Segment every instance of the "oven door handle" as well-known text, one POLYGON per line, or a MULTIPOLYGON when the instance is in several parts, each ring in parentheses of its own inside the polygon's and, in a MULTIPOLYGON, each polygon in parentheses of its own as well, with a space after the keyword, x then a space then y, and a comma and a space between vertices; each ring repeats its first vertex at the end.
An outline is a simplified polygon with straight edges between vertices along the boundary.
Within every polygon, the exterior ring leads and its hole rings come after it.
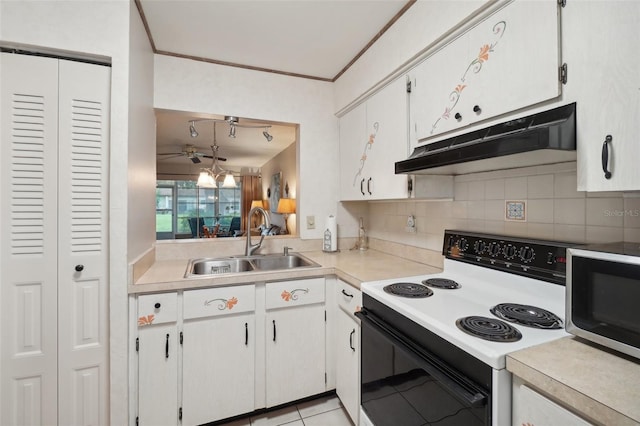
POLYGON ((366 325, 368 325, 376 332, 395 347, 399 349, 421 368, 438 380, 451 391, 462 399, 471 407, 484 407, 487 403, 487 396, 481 392, 471 391, 462 386, 458 381, 442 370, 425 359, 414 345, 398 336, 391 330, 378 320, 374 319, 364 308, 354 314, 366 325))

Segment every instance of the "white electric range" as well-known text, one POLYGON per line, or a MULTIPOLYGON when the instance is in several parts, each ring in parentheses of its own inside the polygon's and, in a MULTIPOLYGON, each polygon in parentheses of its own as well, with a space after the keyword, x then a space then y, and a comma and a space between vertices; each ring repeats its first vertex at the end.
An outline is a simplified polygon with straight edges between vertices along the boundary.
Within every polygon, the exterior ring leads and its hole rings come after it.
POLYGON ((443 251, 445 257, 443 273, 363 283, 363 310, 358 315, 362 321, 361 422, 377 426, 427 424, 502 425, 511 423, 511 376, 504 367, 508 353, 566 336, 564 325, 566 249, 570 244, 449 230, 445 232, 443 251))

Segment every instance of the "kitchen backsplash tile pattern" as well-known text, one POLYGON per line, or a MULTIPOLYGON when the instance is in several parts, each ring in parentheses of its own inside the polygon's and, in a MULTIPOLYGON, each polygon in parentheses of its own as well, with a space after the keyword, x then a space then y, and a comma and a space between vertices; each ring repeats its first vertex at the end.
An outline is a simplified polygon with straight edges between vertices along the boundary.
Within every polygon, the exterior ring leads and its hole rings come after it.
POLYGON ((640 242, 640 193, 614 192, 588 193, 576 190, 576 176, 575 163, 565 163, 558 165, 544 166, 456 176, 454 187, 454 200, 432 201, 413 200, 369 203, 368 226, 373 248, 394 252, 402 251, 410 257, 411 248, 400 248, 404 245, 424 249, 416 260, 424 262, 429 250, 441 251, 443 229, 452 228, 535 238, 565 240, 579 243, 617 241, 621 240, 640 242), (505 221, 505 202, 515 200, 524 201, 526 206, 526 221, 505 221), (408 214, 416 217, 417 234, 404 232, 408 214))

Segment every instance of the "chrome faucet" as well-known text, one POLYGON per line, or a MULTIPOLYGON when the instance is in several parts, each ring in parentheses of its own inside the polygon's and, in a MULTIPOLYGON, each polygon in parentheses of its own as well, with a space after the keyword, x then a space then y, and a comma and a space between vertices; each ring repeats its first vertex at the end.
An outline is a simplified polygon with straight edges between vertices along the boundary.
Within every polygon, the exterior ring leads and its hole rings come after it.
MULTIPOLYGON (((261 247, 262 242, 264 238, 264 234, 261 235, 260 241, 256 244, 251 245, 251 238, 250 227, 247 225, 245 255, 250 256, 261 247)), ((265 224, 266 227, 270 227, 270 221, 269 216, 266 210, 261 207, 253 207, 249 212, 247 222, 249 224, 254 213, 259 212, 263 215, 265 224)))

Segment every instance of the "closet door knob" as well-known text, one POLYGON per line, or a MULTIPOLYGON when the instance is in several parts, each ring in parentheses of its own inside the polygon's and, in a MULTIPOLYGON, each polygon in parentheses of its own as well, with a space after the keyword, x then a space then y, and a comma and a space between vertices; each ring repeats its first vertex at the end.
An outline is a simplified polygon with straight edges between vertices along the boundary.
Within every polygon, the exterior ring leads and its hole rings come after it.
POLYGON ((75 266, 75 271, 79 272, 83 271, 84 267, 84 266, 80 264, 75 266))

